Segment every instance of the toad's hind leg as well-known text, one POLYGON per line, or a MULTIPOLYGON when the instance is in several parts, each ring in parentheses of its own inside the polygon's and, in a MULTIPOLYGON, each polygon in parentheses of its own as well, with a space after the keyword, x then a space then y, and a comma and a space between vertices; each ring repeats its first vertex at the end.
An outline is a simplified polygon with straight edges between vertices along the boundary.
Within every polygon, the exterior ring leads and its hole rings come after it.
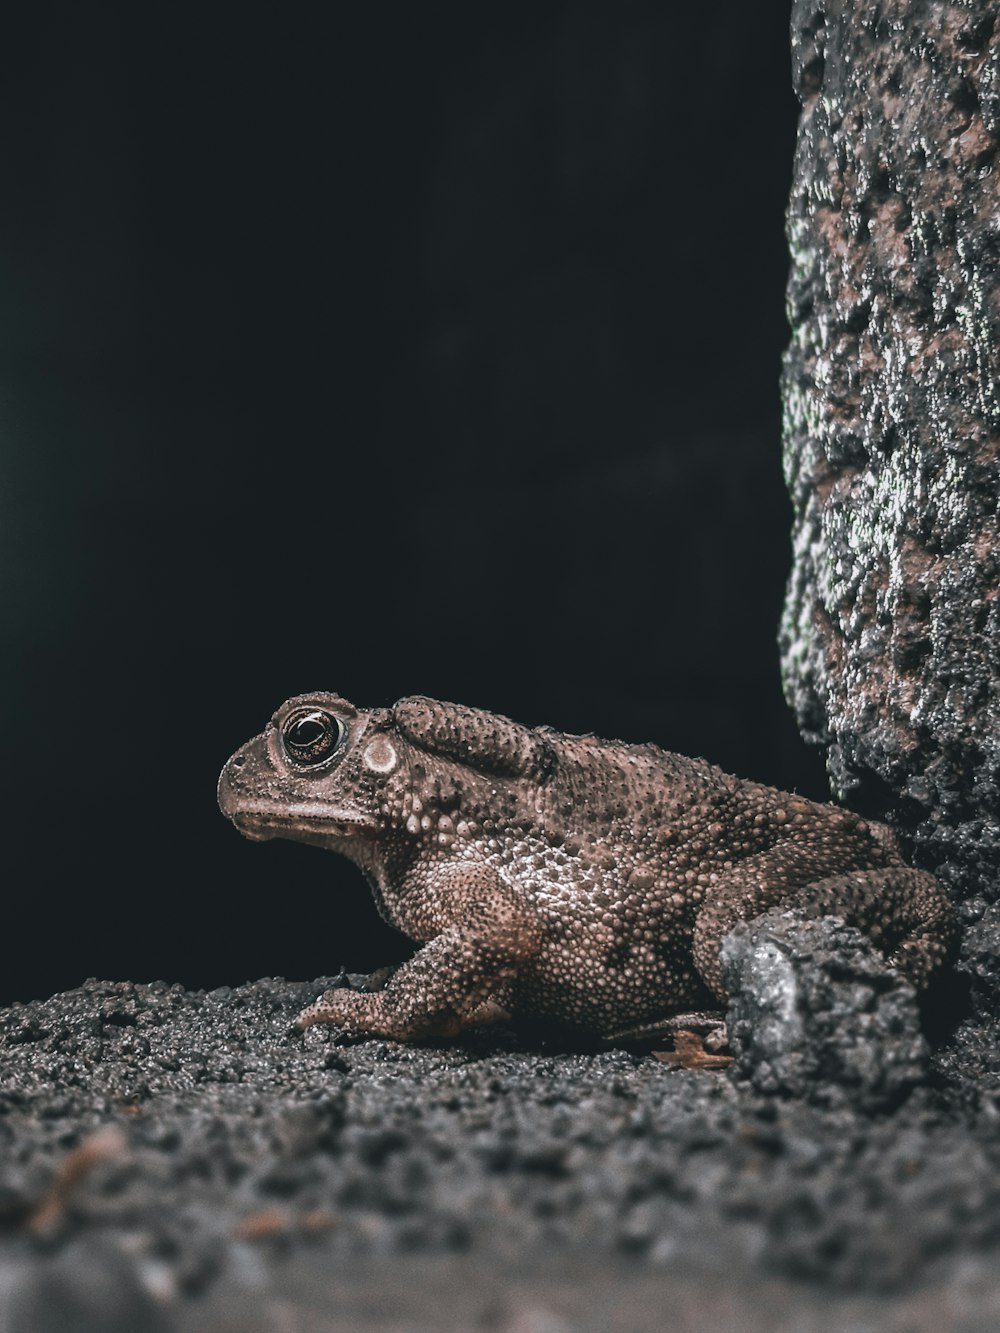
POLYGON ((748 864, 732 872, 705 901, 694 930, 694 958, 700 974, 716 995, 724 999, 719 952, 722 940, 739 921, 750 920, 772 907, 787 908, 808 917, 836 916, 863 931, 886 956, 888 964, 899 969, 918 989, 926 985, 931 975, 952 956, 957 940, 957 923, 950 903, 938 881, 931 874, 905 866, 849 872, 794 886, 768 880, 766 866, 748 864))

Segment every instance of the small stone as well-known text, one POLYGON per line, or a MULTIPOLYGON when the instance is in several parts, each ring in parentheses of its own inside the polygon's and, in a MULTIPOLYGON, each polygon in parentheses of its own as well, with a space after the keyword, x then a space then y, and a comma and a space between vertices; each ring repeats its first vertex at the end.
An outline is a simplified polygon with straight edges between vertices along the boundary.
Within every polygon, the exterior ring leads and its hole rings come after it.
POLYGON ((864 1112, 885 1111, 899 1104, 926 1076, 929 1053, 921 1028, 916 992, 902 976, 890 968, 862 933, 832 917, 808 921, 792 912, 772 911, 752 922, 739 924, 721 946, 723 978, 731 997, 726 1024, 734 1057, 733 1077, 750 1082, 758 1092, 805 1099, 823 1107, 851 1105, 864 1112))

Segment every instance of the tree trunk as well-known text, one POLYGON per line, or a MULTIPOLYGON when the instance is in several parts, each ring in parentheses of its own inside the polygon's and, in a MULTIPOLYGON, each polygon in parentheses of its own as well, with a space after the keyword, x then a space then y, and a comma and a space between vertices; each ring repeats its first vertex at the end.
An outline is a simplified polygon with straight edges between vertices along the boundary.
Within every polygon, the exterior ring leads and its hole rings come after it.
POLYGON ((903 833, 917 862, 934 869, 948 885, 968 922, 981 918, 987 901, 995 899, 1000 852, 1000 725, 998 478, 1000 295, 1000 24, 989 0, 796 0, 792 21, 794 71, 802 112, 789 214, 791 343, 785 361, 785 468, 795 512, 794 559, 782 629, 784 684, 806 737, 825 746, 834 792, 868 813, 886 818, 903 833))

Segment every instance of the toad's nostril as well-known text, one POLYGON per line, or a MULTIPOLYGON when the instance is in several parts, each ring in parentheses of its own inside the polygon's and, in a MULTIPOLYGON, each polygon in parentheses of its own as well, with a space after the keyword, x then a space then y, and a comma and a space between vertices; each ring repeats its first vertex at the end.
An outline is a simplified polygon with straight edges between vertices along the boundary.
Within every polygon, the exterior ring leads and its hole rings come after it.
POLYGON ((246 763, 246 756, 242 754, 238 754, 233 756, 230 762, 231 766, 235 768, 240 768, 246 763))

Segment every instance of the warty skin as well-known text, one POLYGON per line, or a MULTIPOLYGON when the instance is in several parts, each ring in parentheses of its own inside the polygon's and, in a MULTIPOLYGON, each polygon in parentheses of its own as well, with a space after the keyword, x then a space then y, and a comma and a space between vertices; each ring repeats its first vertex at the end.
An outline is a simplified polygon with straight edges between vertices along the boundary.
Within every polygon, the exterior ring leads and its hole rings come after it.
POLYGON ((841 809, 730 776, 706 762, 639 745, 528 727, 484 711, 421 697, 406 697, 391 708, 359 709, 333 693, 319 692, 286 700, 265 728, 227 761, 219 781, 219 807, 249 839, 288 838, 337 851, 362 868, 383 917, 422 946, 379 993, 330 990, 300 1014, 300 1027, 327 1021, 349 1033, 405 1040, 456 1033, 471 1025, 519 1015, 605 1036, 725 1003, 718 958, 721 941, 735 924, 780 904, 812 916, 835 914, 862 929, 918 987, 949 957, 956 929, 948 898, 932 875, 905 866, 890 830, 841 809))

